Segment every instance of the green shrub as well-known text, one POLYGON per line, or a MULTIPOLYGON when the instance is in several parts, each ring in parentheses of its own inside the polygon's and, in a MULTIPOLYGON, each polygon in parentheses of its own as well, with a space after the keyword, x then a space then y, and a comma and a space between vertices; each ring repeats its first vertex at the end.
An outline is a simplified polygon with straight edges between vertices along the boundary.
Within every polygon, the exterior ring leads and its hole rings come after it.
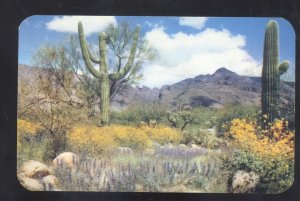
POLYGON ((260 181, 256 190, 260 193, 280 193, 288 189, 292 185, 294 176, 294 159, 287 159, 278 157, 266 158, 262 158, 257 156, 250 152, 246 151, 236 150, 233 154, 228 160, 228 158, 224 160, 224 164, 226 168, 230 171, 232 176, 237 170, 242 170, 248 172, 253 171, 257 173, 260 177, 260 181))
POLYGON ((48 129, 43 128, 40 124, 26 120, 19 119, 18 122, 17 143, 18 165, 28 160, 34 160, 46 162, 52 161, 59 153, 65 151, 66 145, 66 136, 63 129, 57 129, 51 135, 48 129))
POLYGON ((117 123, 125 125, 139 125, 142 121, 146 124, 151 127, 154 127, 166 119, 166 111, 164 107, 157 103, 152 103, 146 104, 147 103, 143 104, 132 106, 123 111, 119 112, 114 112, 111 117, 112 123, 117 123))
POLYGON ((221 138, 217 137, 215 132, 206 130, 207 129, 203 129, 197 126, 190 126, 192 127, 188 127, 184 132, 183 130, 183 140, 182 142, 186 144, 190 144, 191 143, 200 145, 203 147, 213 149, 218 148, 221 143, 225 143, 224 142, 221 138))
POLYGON ((216 118, 217 111, 216 109, 203 107, 199 107, 195 108, 191 111, 193 115, 194 119, 192 123, 193 125, 197 125, 201 127, 202 128, 211 128, 215 126, 216 124, 217 116, 216 118))
POLYGON ((237 105, 228 105, 223 108, 224 109, 219 109, 216 114, 216 127, 220 134, 228 130, 228 126, 231 120, 238 118, 248 119, 252 119, 256 118, 259 113, 259 109, 257 106, 237 105))
POLYGON ((52 150, 50 146, 50 139, 47 135, 43 135, 43 131, 41 131, 34 135, 25 133, 20 135, 18 138, 17 159, 18 167, 23 163, 29 160, 35 160, 39 161, 48 162, 49 160, 49 154, 51 154, 52 150))

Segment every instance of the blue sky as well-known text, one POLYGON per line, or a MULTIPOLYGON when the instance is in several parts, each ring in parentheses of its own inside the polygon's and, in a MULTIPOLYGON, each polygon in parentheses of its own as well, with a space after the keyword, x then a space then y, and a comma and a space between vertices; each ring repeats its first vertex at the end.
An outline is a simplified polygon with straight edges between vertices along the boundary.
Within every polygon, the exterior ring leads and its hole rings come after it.
POLYGON ((165 84, 170 84, 189 77, 194 77, 200 74, 211 74, 221 67, 225 67, 241 75, 260 76, 262 63, 263 47, 263 43, 265 28, 269 20, 273 19, 277 21, 280 29, 280 60, 288 60, 292 63, 287 77, 293 78, 295 69, 295 34, 293 28, 289 22, 281 18, 245 18, 235 17, 233 18, 215 17, 132 17, 108 16, 104 17, 80 16, 31 16, 23 21, 19 28, 19 63, 22 64, 32 65, 31 56, 34 51, 43 43, 57 43, 61 41, 69 34, 76 34, 77 30, 77 21, 82 21, 89 42, 97 44, 98 33, 106 28, 109 23, 116 24, 122 20, 126 20, 133 24, 139 24, 143 27, 141 35, 147 39, 149 43, 158 53, 159 57, 151 63, 147 63, 143 69, 144 78, 140 84, 152 87, 159 87, 165 84))

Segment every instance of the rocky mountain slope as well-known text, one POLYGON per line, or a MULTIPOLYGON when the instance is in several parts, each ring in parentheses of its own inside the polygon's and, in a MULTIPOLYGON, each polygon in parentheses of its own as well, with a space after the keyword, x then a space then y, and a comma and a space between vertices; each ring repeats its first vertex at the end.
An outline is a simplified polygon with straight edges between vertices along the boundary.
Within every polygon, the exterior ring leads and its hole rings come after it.
MULTIPOLYGON (((131 87, 121 94, 116 95, 112 103, 112 110, 122 110, 132 105, 147 103, 159 102, 169 109, 174 110, 180 107, 189 108, 200 107, 198 106, 220 108, 227 104, 237 104, 260 105, 261 88, 260 77, 253 77, 241 76, 223 67, 217 70, 213 75, 199 75, 193 78, 185 79, 175 84, 162 86, 160 89, 156 88, 151 89, 145 86, 141 87, 131 87)), ((43 73, 44 69, 34 67, 30 67, 23 65, 19 65, 19 80, 34 80, 39 73, 43 73)), ((295 94, 294 83, 282 83, 282 91, 287 92, 293 95, 295 94)))

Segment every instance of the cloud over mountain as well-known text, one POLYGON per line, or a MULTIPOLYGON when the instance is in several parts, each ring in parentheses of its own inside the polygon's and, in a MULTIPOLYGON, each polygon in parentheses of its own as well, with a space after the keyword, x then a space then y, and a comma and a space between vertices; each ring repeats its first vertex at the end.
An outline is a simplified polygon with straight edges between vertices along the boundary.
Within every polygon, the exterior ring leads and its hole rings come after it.
POLYGON ((233 71, 241 75, 256 76, 260 76, 261 70, 261 63, 257 61, 245 50, 246 40, 245 36, 239 35, 234 35, 229 31, 225 29, 219 30, 208 28, 195 34, 190 34, 179 32, 172 34, 167 33, 166 29, 162 27, 156 27, 146 33, 145 36, 149 43, 157 52, 159 56, 155 61, 144 68, 144 80, 142 84, 152 87, 159 87, 166 84, 171 84, 173 83, 189 77, 193 77, 200 74, 211 74, 217 70, 221 66, 227 66, 229 70, 233 71))

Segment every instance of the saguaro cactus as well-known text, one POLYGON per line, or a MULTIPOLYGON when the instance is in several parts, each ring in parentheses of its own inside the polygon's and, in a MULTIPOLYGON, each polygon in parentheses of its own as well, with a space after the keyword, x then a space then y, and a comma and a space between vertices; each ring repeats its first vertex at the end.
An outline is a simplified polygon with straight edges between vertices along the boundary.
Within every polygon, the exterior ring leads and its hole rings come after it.
POLYGON ((279 66, 279 36, 278 25, 276 21, 272 20, 267 24, 265 33, 264 44, 263 60, 262 79, 262 95, 261 97, 262 113, 267 115, 269 121, 273 121, 276 118, 278 118, 278 102, 280 94, 279 95, 280 89, 280 76, 288 70, 289 65, 289 61, 283 61, 279 66))
POLYGON ((100 81, 100 86, 101 94, 100 98, 101 103, 100 107, 101 113, 101 125, 105 125, 109 124, 109 112, 110 90, 109 92, 110 86, 110 80, 115 81, 124 78, 128 74, 130 70, 133 66, 139 37, 140 30, 140 26, 137 26, 134 33, 132 46, 130 52, 128 60, 125 66, 119 71, 115 73, 109 73, 106 58, 107 51, 106 46, 109 41, 109 37, 103 31, 99 35, 99 47, 100 57, 99 59, 94 56, 88 48, 85 38, 84 33, 83 27, 81 21, 78 24, 78 29, 80 44, 84 62, 88 70, 94 77, 100 81), (94 68, 93 63, 99 64, 99 71, 94 68))

